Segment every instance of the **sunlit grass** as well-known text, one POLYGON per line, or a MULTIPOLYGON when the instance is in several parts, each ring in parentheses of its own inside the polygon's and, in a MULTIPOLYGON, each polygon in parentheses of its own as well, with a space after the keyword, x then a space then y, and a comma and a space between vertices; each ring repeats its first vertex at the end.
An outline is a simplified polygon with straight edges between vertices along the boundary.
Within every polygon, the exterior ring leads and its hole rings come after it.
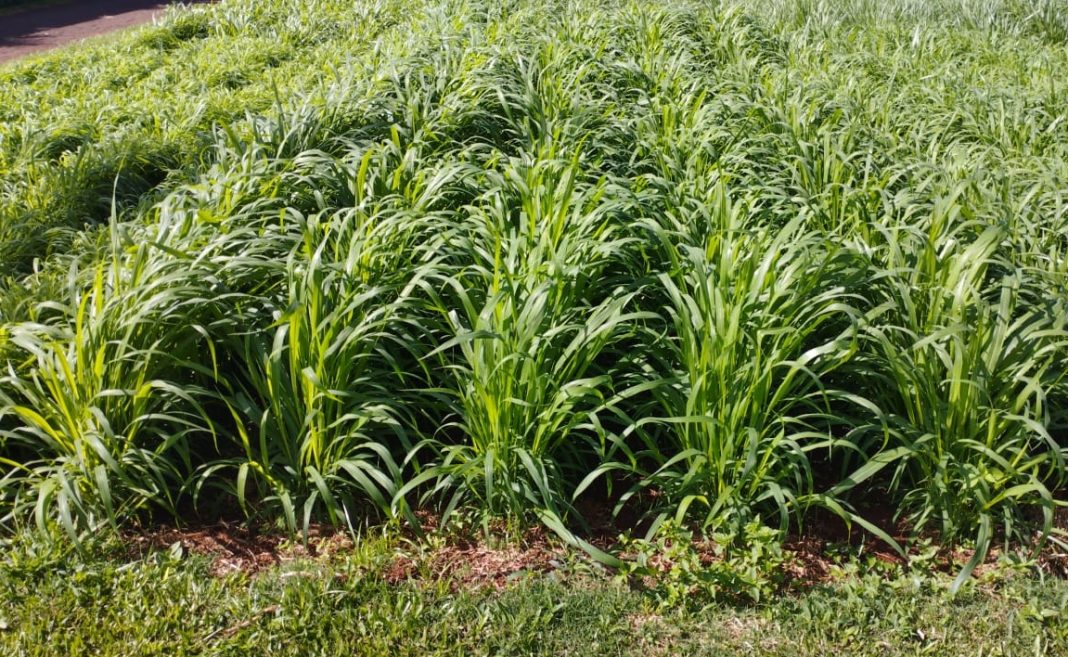
POLYGON ((417 4, 294 2, 224 3, 179 14, 109 50, 96 46, 6 68, 0 86, 11 93, 0 132, 0 242, 8 288, 0 299, 2 514, 5 524, 60 522, 72 533, 139 514, 232 507, 300 529, 317 517, 348 526, 368 512, 404 518, 417 503, 451 512, 461 505, 520 524, 540 518, 571 539, 584 495, 618 510, 641 499, 643 513, 719 531, 761 520, 780 530, 802 525, 815 505, 876 532, 863 516, 872 495, 914 530, 976 545, 978 559, 996 542, 1057 538, 1052 517, 1065 501, 1068 338, 1068 98, 1063 3, 977 2, 771 1, 667 4, 450 0, 417 4), (54 72, 65 65, 83 72, 64 82, 54 72))

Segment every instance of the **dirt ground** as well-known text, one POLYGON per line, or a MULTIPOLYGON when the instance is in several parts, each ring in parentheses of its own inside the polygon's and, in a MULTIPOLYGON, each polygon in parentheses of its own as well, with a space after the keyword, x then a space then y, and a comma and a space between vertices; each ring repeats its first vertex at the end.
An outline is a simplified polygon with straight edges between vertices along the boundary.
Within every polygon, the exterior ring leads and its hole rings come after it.
POLYGON ((166 0, 74 0, 69 3, 32 8, 16 13, 0 16, 0 63, 90 37, 149 22, 171 3, 166 0))

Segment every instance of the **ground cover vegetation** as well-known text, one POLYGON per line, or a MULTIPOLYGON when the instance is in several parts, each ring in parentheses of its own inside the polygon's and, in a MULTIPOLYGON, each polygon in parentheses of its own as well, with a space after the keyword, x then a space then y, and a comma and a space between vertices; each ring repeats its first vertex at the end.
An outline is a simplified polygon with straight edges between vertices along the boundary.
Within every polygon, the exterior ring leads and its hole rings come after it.
POLYGON ((893 1, 616 2, 496 0, 230 2, 173 13, 165 22, 117 41, 30 60, 2 70, 0 258, 7 281, 0 297, 0 517, 7 528, 63 529, 76 539, 91 528, 130 520, 242 513, 300 531, 314 521, 358 527, 369 514, 411 523, 415 509, 435 509, 445 520, 462 508, 519 527, 539 522, 615 567, 617 558, 586 542, 590 507, 637 519, 650 537, 684 528, 737 541, 795 530, 820 512, 900 545, 878 513, 905 524, 904 542, 924 536, 976 548, 955 586, 999 543, 1036 548, 1061 540, 1068 451, 1068 121, 1068 13, 1063 2, 893 1))
MULTIPOLYGON (((559 565, 546 573, 525 563, 501 570, 502 579, 472 579, 467 569, 480 566, 480 558, 467 559, 459 567, 442 568, 443 546, 408 543, 389 533, 369 532, 355 541, 312 538, 313 557, 297 543, 278 544, 276 564, 256 570, 221 568, 230 561, 199 552, 185 539, 138 556, 129 554, 130 542, 99 540, 80 554, 58 540, 46 545, 27 534, 6 545, 0 571, 0 651, 19 655, 243 655, 256 650, 278 655, 520 655, 872 655, 1061 655, 1068 649, 1068 625, 1064 621, 1068 587, 1061 578, 1042 581, 1007 570, 987 574, 957 594, 949 595, 952 577, 931 572, 916 563, 909 575, 863 560, 842 560, 830 580, 754 606, 667 605, 584 563, 580 555, 558 554, 559 565), (410 563, 410 572, 398 578, 396 564, 410 563)), ((516 550, 484 546, 460 556, 497 554, 511 561, 516 550)), ((236 540, 236 554, 250 547, 226 532, 218 538, 236 540)))

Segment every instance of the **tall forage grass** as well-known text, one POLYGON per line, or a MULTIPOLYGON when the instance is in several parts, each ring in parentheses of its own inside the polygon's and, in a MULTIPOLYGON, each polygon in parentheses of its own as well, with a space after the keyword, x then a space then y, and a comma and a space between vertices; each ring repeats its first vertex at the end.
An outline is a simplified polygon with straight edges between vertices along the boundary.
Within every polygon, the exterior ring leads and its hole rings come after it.
POLYGON ((1056 1, 1026 11, 1021 3, 978 0, 700 3, 445 0, 409 5, 297 1, 214 5, 141 35, 130 52, 152 52, 151 71, 196 70, 201 57, 220 61, 158 99, 148 72, 92 49, 68 56, 107 76, 60 85, 50 70, 60 58, 12 69, 0 84, 17 90, 16 122, 1 130, 0 248, 14 254, 0 300, 0 503, 5 523, 60 523, 71 531, 154 511, 172 514, 242 512, 299 529, 318 519, 349 526, 371 513, 410 519, 417 504, 524 523, 539 518, 572 540, 586 504, 640 510, 712 531, 764 524, 795 529, 819 505, 889 540, 871 512, 976 548, 974 565, 995 542, 1057 538, 1054 515, 1064 505, 1067 383, 1065 199, 1068 87, 1056 1), (154 121, 132 124, 106 91, 145 78, 131 107, 154 121), (25 108, 62 92, 76 97, 34 121, 25 108), (112 217, 112 231, 52 232, 112 217), (88 120, 86 98, 102 99, 97 119, 88 120))

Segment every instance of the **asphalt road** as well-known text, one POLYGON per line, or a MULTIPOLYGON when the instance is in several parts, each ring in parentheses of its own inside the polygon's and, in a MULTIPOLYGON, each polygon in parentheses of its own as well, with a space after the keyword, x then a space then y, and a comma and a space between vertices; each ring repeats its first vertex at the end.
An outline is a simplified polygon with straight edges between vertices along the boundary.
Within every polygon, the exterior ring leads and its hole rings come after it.
POLYGON ((165 0, 74 0, 70 3, 29 9, 18 13, 0 16, 0 62, 11 60, 31 53, 49 49, 90 37, 149 22, 166 8, 169 2, 165 0))

